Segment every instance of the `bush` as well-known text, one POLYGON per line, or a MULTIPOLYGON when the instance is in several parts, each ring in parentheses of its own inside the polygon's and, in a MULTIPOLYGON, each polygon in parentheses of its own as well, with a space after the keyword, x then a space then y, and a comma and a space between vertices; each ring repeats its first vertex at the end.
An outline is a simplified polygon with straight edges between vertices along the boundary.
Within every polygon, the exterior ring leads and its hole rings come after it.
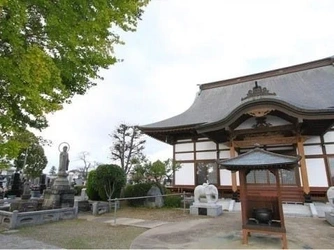
POLYGON ((102 200, 107 201, 108 199, 107 193, 106 192, 106 188, 108 192, 112 191, 112 195, 111 198, 119 198, 122 188, 125 186, 126 182, 126 176, 125 172, 122 168, 117 165, 111 164, 105 164, 98 166, 96 170, 96 189, 98 193, 102 200))
MULTIPOLYGON (((124 196, 127 198, 132 197, 136 197, 147 196, 148 191, 150 190, 153 185, 158 186, 160 189, 162 194, 166 193, 165 192, 165 188, 161 185, 157 183, 153 182, 150 182, 146 183, 141 183, 133 185, 128 185, 125 187, 124 196)), ((145 199, 143 198, 139 199, 136 199, 128 200, 128 205, 136 207, 144 205, 145 199)))
POLYGON ((81 185, 80 186, 78 185, 79 186, 74 186, 75 193, 76 197, 77 195, 81 195, 81 190, 86 187, 81 185))
POLYGON ((176 196, 165 196, 164 202, 164 206, 166 207, 173 208, 177 208, 181 206, 181 200, 182 200, 181 196, 180 196, 174 195, 176 196))
POLYGON ((101 199, 98 193, 96 186, 96 170, 91 170, 88 175, 87 181, 86 185, 87 185, 86 193, 90 200, 101 200, 101 199))

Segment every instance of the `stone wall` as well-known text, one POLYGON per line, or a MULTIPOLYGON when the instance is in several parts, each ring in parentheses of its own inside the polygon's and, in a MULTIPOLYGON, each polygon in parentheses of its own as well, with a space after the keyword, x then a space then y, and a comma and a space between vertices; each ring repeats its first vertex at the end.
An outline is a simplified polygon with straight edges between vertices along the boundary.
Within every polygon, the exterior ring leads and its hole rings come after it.
POLYGON ((78 206, 68 208, 54 209, 37 211, 27 212, 19 212, 16 210, 12 212, 2 211, 0 209, 0 224, 10 229, 13 229, 21 227, 47 223, 49 222, 69 219, 73 219, 77 218, 78 212, 78 206))

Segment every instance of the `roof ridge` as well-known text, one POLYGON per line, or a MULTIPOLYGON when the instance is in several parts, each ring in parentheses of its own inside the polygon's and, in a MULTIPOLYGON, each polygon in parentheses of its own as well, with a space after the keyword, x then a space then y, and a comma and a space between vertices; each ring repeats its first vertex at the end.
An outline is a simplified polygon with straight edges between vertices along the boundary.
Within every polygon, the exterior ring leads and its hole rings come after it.
POLYGON ((306 70, 330 65, 332 64, 334 67, 334 56, 329 57, 318 60, 312 61, 300 64, 285 67, 267 71, 262 72, 229 79, 213 82, 202 84, 200 86, 200 90, 215 88, 223 86, 232 85, 244 82, 262 79, 262 78, 266 77, 270 77, 277 76, 285 74, 290 73, 306 70))

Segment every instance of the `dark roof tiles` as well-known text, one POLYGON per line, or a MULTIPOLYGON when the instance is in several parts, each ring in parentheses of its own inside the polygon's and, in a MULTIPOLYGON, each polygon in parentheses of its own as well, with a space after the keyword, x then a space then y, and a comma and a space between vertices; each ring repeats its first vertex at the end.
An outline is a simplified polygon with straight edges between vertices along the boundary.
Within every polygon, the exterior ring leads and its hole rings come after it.
MULTIPOLYGON (((321 112, 334 114, 334 67, 332 63, 328 63, 331 58, 323 59, 327 64, 319 66, 319 61, 315 61, 315 68, 311 67, 298 71, 298 65, 290 67, 297 70, 291 70, 284 74, 273 74, 263 73, 263 78, 259 73, 256 80, 259 87, 264 88, 271 93, 275 93, 275 95, 262 95, 244 99, 249 91, 254 89, 255 81, 252 77, 252 80, 230 84, 220 84, 214 83, 211 87, 210 83, 201 85, 201 90, 189 109, 179 115, 170 118, 165 120, 139 127, 142 129, 155 129, 179 127, 192 125, 196 126, 202 124, 202 126, 223 121, 231 114, 236 111, 254 105, 269 104, 278 106, 289 109, 300 114, 318 113, 321 112), (205 85, 209 86, 206 89, 205 85)), ((246 77, 242 79, 250 79, 246 77)), ((308 64, 312 65, 312 62, 308 64)))
POLYGON ((293 156, 283 155, 267 151, 259 148, 254 149, 249 151, 245 153, 234 158, 219 161, 220 168, 225 168, 230 170, 251 169, 277 168, 291 168, 295 166, 301 158, 298 156, 293 156))

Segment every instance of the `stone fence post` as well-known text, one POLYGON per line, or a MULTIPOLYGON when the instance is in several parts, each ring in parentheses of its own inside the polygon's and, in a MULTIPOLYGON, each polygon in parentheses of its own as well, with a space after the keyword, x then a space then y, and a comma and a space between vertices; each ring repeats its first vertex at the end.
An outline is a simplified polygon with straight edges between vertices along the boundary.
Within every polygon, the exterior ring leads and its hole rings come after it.
POLYGON ((18 210, 14 210, 12 214, 11 220, 10 223, 10 229, 15 229, 16 227, 18 215, 18 210))
POLYGON ((75 214, 76 219, 78 217, 79 205, 77 200, 75 200, 74 202, 75 214))
POLYGON ((92 206, 93 208, 93 214, 94 216, 98 215, 98 202, 94 202, 92 206))

